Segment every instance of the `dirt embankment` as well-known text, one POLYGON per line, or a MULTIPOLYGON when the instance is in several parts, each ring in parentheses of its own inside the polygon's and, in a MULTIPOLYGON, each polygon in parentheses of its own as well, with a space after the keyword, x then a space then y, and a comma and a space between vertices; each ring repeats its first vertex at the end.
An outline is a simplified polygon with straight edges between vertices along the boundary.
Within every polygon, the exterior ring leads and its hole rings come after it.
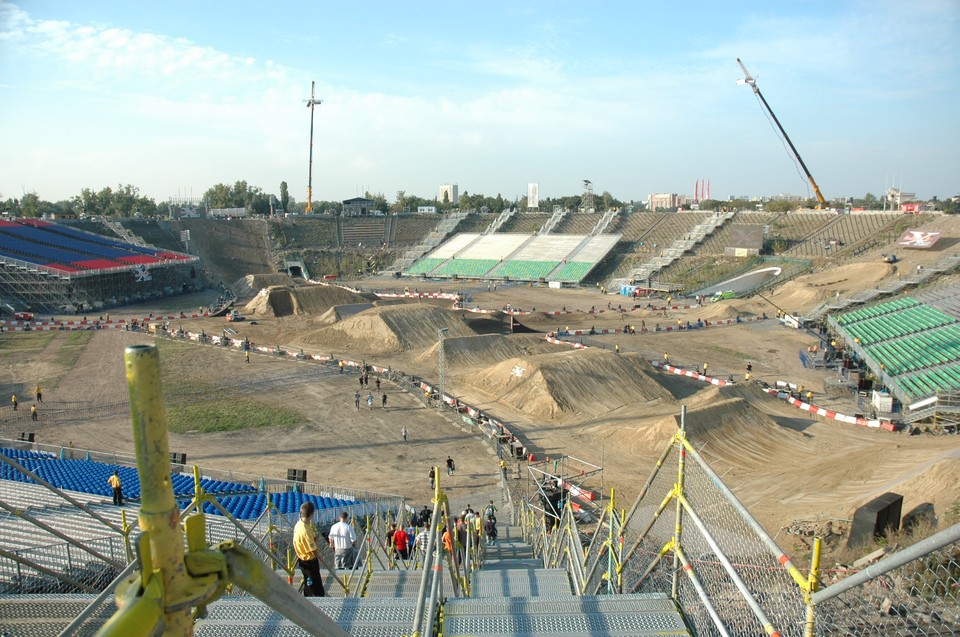
POLYGON ((656 372, 642 356, 633 354, 620 355, 598 349, 570 350, 509 359, 493 365, 482 371, 462 376, 459 380, 521 412, 540 419, 557 420, 574 420, 585 416, 598 417, 604 414, 651 401, 672 402, 674 398, 652 376, 656 372))

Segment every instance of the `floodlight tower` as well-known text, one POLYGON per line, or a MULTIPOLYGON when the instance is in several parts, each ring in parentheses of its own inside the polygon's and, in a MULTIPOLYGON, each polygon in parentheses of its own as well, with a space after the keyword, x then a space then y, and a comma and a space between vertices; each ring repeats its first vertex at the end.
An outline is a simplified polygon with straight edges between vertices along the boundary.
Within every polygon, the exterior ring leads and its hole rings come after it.
POLYGON ((305 213, 312 213, 312 164, 313 144, 314 122, 314 107, 322 103, 322 100, 315 99, 315 82, 311 81, 311 98, 305 101, 307 106, 310 110, 310 130, 309 153, 308 184, 308 195, 305 213))
POLYGON ((583 193, 580 206, 580 210, 587 212, 595 208, 593 193, 593 186, 591 181, 587 179, 583 179, 583 193))

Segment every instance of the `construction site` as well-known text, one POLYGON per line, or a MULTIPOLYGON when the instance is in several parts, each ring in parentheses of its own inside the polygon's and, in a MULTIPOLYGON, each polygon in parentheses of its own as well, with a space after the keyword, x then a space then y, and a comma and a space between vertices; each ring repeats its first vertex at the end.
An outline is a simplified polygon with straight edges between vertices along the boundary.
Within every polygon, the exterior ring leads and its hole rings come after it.
POLYGON ((345 220, 128 222, 127 229, 155 248, 195 257, 204 290, 96 312, 4 321, 2 385, 21 405, 3 410, 0 630, 16 635, 150 634, 161 621, 173 634, 458 635, 663 635, 944 635, 958 632, 957 480, 960 475, 953 378, 960 365, 947 342, 958 320, 957 221, 947 216, 807 211, 795 213, 673 213, 458 215, 426 222, 422 217, 350 220, 350 228, 385 237, 376 254, 344 248, 345 220), (303 598, 290 542, 301 502, 315 502, 321 534, 347 510, 362 548, 349 569, 335 569, 333 551, 320 541, 326 598, 303 598), (439 535, 470 506, 479 512, 491 500, 497 506, 498 542, 464 532, 463 550, 443 551, 439 535), (386 546, 390 524, 419 529, 413 515, 424 506, 437 514, 426 520, 430 542, 405 559, 386 546), (595 236, 611 236, 608 250, 587 263, 575 285, 556 277, 595 236), (789 249, 773 257, 728 256, 757 236, 742 226, 761 226, 763 241, 781 240, 789 249), (714 302, 702 291, 774 266, 778 274, 714 302), (328 276, 333 263, 376 261, 381 272, 346 278, 328 276), (107 478, 115 470, 124 479, 124 505, 111 504, 107 478), (902 243, 909 232, 940 236, 930 248, 910 249, 902 243), (405 274, 426 258, 445 275, 405 274), (167 564, 181 564, 179 580, 166 575, 167 564), (446 258, 437 248, 460 240, 446 258))

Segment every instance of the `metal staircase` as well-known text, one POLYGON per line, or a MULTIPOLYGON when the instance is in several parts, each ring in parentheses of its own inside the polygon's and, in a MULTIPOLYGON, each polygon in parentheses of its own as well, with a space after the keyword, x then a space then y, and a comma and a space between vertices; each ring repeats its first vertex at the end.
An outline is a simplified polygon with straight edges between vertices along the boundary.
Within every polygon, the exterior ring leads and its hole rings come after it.
POLYGON ((520 527, 508 527, 501 532, 497 545, 485 547, 485 556, 482 568, 473 573, 473 596, 448 599, 443 608, 442 634, 446 637, 489 635, 511 635, 516 636, 539 635, 580 636, 585 635, 690 635, 675 605, 666 594, 582 596, 574 596, 567 571, 563 568, 544 568, 541 560, 534 556, 533 548, 522 539, 520 527))

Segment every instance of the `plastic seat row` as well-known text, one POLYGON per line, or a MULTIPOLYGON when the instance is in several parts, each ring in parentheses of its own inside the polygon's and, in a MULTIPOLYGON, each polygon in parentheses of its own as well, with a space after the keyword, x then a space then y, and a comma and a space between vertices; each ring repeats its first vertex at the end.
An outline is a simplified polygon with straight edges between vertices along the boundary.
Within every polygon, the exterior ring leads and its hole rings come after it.
POLYGON ((960 388, 960 367, 951 367, 929 370, 906 376, 897 379, 897 383, 915 398, 936 394, 939 391, 960 388))
POLYGON ((920 305, 920 302, 910 297, 903 297, 843 314, 837 319, 839 325, 843 325, 883 315, 894 311, 901 310, 920 305))
MULTIPOLYGON (((297 492, 269 493, 269 502, 274 505, 281 514, 297 514, 302 503, 308 501, 313 502, 317 510, 334 509, 358 503, 353 501, 297 492)), ((234 495, 218 497, 217 502, 233 516, 240 520, 254 519, 262 515, 267 505, 268 495, 260 492, 248 495, 234 495)), ((204 506, 204 514, 223 515, 212 503, 206 502, 204 506)), ((188 505, 188 500, 181 500, 181 509, 188 505)))
POLYGON ((531 261, 511 260, 504 263, 496 272, 497 277, 510 277, 511 279, 530 280, 537 280, 545 277, 561 262, 557 261, 531 261))
POLYGON ((0 448, 0 453, 9 458, 16 459, 22 459, 26 458, 33 459, 53 459, 57 458, 53 454, 46 452, 24 449, 4 448, 0 448))
POLYGON ((559 272, 550 278, 561 281, 579 281, 583 279, 595 265, 595 263, 585 262, 569 262, 561 268, 559 272))
MULTIPOLYGON (((137 499, 140 495, 139 476, 135 468, 79 459, 60 459, 51 455, 40 455, 33 457, 23 457, 21 463, 25 467, 53 485, 62 489, 111 497, 112 491, 106 480, 115 470, 119 471, 125 497, 137 499)), ((221 493, 254 492, 253 486, 235 482, 201 478, 201 486, 207 492, 213 494, 221 493)), ((172 474, 172 482, 175 495, 193 495, 193 477, 181 474, 172 474)), ((21 473, 5 464, 0 467, 0 478, 26 482, 32 481, 21 473)))
POLYGON ((451 259, 435 270, 431 274, 439 276, 451 276, 455 275, 459 276, 476 277, 482 276, 488 272, 499 263, 497 260, 485 259, 451 259))
POLYGON ((955 336, 943 331, 929 331, 879 343, 866 349, 894 375, 917 370, 927 367, 932 367, 960 361, 960 343, 955 336))
POLYGON ((408 274, 424 274, 428 273, 444 262, 444 259, 438 258, 422 258, 410 267, 407 271, 408 274))

